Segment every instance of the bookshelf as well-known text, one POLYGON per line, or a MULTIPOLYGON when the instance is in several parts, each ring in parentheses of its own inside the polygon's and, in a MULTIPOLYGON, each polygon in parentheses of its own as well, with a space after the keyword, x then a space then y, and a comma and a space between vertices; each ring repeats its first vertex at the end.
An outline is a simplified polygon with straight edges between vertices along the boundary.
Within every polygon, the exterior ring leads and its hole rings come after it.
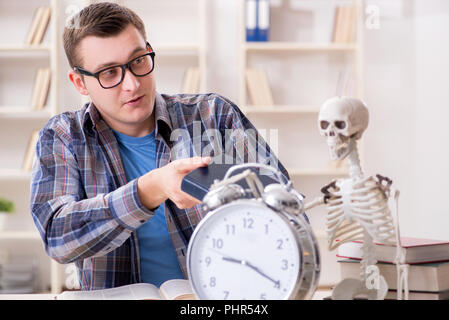
MULTIPOLYGON (((298 10, 302 2, 308 5, 304 11, 319 10, 325 6, 332 7, 352 5, 357 9, 356 30, 355 42, 343 43, 333 42, 330 36, 328 41, 309 41, 302 41, 271 39, 265 42, 247 42, 245 24, 245 0, 240 0, 239 17, 239 33, 240 53, 238 71, 238 80, 239 104, 243 112, 250 117, 266 118, 284 114, 293 120, 306 115, 316 118, 323 100, 317 98, 315 105, 308 102, 301 103, 300 99, 277 103, 276 92, 272 92, 275 98, 274 105, 251 105, 248 96, 245 70, 252 67, 251 62, 252 56, 260 55, 258 67, 262 68, 271 61, 275 61, 277 67, 283 56, 291 57, 296 55, 300 60, 302 56, 308 57, 315 55, 325 55, 329 57, 335 54, 348 56, 344 64, 350 64, 353 79, 355 83, 355 89, 352 94, 358 97, 363 97, 362 68, 363 61, 362 46, 363 42, 361 28, 363 28, 362 17, 362 0, 336 1, 327 0, 323 1, 317 1, 315 6, 310 1, 302 0, 294 1, 295 5, 288 6, 289 0, 274 1, 285 10, 298 10)), ((293 175, 310 175, 314 174, 323 175, 339 175, 345 171, 331 169, 326 167, 303 170, 292 170, 293 175)), ((270 19, 270 24, 277 23, 276 19, 270 19)), ((330 92, 329 98, 336 92, 330 92)), ((335 78, 334 82, 337 87, 337 79, 335 78)), ((318 128, 315 133, 318 134, 318 128)))
MULTIPOLYGON (((241 109, 258 129, 277 130, 276 137, 279 142, 275 147, 268 136, 267 141, 289 172, 296 188, 307 196, 305 201, 311 201, 315 197, 320 195, 320 188, 333 180, 347 176, 348 172, 345 166, 338 167, 330 161, 326 143, 319 133, 317 119, 321 104, 327 99, 337 94, 337 84, 342 73, 350 74, 352 88, 345 94, 363 98, 363 0, 323 0, 318 1, 296 0, 279 0, 270 2, 270 16, 269 39, 264 42, 246 42, 246 7, 245 0, 239 0, 238 17, 239 26, 238 31, 239 52, 238 67, 238 99, 241 109), (253 93, 247 83, 246 69, 263 69, 268 79, 273 99, 273 105, 254 105, 253 93), (355 9, 355 25, 351 27, 355 34, 354 41, 338 41, 334 33, 336 27, 337 7, 352 5, 355 9)), ((325 226, 326 209, 322 206, 314 209, 307 213, 320 244, 323 263, 322 275, 335 274, 323 269, 337 267, 334 252, 327 252, 325 226)), ((320 287, 334 284, 338 279, 324 276, 320 281, 320 287)), ((359 146, 362 163, 363 161, 363 145, 359 146)))
POLYGON ((54 289, 50 281, 49 267, 51 263, 43 248, 39 234, 35 228, 29 210, 29 195, 31 173, 21 169, 21 163, 28 147, 27 143, 32 131, 40 129, 51 117, 59 112, 58 102, 59 62, 59 48, 61 44, 58 40, 59 0, 35 0, 27 1, 26 7, 20 2, 0 0, 1 11, 0 16, 0 27, 11 32, 3 32, 0 38, 0 58, 1 74, 0 83, 2 89, 0 93, 0 135, 8 138, 0 140, 0 149, 9 151, 2 154, 0 162, 0 195, 12 200, 16 206, 16 212, 7 217, 6 228, 0 232, 0 254, 11 256, 17 254, 30 256, 39 261, 38 269, 40 282, 38 290, 43 292, 54 289), (49 89, 45 104, 41 110, 31 110, 31 98, 37 70, 42 67, 51 69, 49 89), (33 44, 26 44, 27 37, 35 14, 40 7, 47 7, 50 13, 50 18, 48 24, 42 28, 42 42, 33 44))
POLYGON ((115 2, 128 7, 135 11, 144 21, 148 39, 156 53, 155 64, 155 74, 157 81, 159 92, 170 93, 179 93, 182 88, 185 75, 189 67, 197 67, 200 75, 198 87, 200 92, 206 92, 207 74, 207 37, 206 33, 207 29, 206 12, 206 0, 170 0, 164 1, 152 0, 143 2, 138 0, 116 0, 115 2), (171 28, 171 21, 177 20, 177 26, 182 25, 185 30, 181 30, 177 28, 171 28), (170 19, 162 13, 170 12, 170 19))

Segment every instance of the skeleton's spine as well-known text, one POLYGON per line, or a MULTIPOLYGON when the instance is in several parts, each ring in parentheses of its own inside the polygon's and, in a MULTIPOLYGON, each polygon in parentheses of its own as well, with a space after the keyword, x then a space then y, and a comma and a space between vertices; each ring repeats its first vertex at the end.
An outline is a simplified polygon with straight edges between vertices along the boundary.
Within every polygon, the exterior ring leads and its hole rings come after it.
POLYGON ((364 238, 362 248, 361 274, 361 278, 364 284, 365 283, 366 283, 367 274, 367 270, 368 266, 375 265, 377 264, 377 261, 375 257, 375 246, 374 246, 372 237, 369 235, 367 231, 364 231, 364 238))
POLYGON ((351 178, 355 180, 357 179, 361 179, 363 178, 363 174, 362 169, 360 164, 360 160, 358 152, 357 143, 354 139, 350 140, 351 147, 350 145, 351 151, 348 156, 349 166, 349 174, 351 178))

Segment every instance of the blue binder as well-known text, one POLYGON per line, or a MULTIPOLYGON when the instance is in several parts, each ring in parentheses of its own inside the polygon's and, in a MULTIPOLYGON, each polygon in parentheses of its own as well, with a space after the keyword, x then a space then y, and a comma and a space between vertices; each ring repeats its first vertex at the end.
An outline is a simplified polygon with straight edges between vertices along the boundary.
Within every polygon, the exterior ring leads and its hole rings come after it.
POLYGON ((257 32, 257 41, 264 42, 268 41, 269 37, 270 17, 270 1, 268 0, 257 0, 257 28, 256 26, 257 32))
POLYGON ((245 10, 246 20, 245 18, 246 26, 246 41, 248 42, 257 41, 257 0, 245 0, 245 10))

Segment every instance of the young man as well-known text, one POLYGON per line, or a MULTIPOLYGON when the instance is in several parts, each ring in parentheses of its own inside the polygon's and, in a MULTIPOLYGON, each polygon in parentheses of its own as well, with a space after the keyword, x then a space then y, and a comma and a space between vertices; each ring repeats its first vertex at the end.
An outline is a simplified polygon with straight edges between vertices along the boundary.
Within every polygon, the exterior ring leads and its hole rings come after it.
POLYGON ((198 200, 180 190, 182 178, 189 172, 212 161, 193 150, 209 150, 215 156, 224 150, 217 147, 217 135, 225 138, 227 129, 232 131, 231 148, 225 151, 236 163, 256 161, 276 165, 288 177, 287 173, 260 137, 257 141, 245 133, 246 129, 256 130, 232 102, 216 94, 180 95, 162 95, 157 92, 153 73, 155 52, 147 41, 143 23, 139 17, 129 9, 113 3, 98 3, 85 8, 74 19, 73 28, 65 28, 63 37, 65 50, 70 66, 69 79, 81 94, 90 96, 92 101, 76 112, 66 112, 51 119, 40 132, 32 178, 31 193, 31 212, 49 256, 61 263, 76 262, 82 290, 102 289, 140 282, 147 282, 159 285, 170 278, 182 278, 186 276, 185 255, 190 236, 201 218, 198 200), (214 137, 204 133, 210 130, 218 132, 214 137), (180 139, 180 132, 188 134, 188 139, 180 139))

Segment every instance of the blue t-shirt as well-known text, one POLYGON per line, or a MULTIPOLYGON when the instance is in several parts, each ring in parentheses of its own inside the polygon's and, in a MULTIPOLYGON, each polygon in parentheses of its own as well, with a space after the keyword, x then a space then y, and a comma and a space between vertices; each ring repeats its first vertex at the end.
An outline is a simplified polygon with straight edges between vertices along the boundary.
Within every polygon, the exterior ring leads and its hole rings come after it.
MULTIPOLYGON (((154 217, 137 229, 137 233, 139 246, 141 277, 142 282, 151 283, 159 287, 166 280, 178 278, 184 278, 168 231, 164 213, 164 206, 162 203, 155 212, 154 217)), ((156 168, 156 143, 154 129, 153 132, 143 137, 133 137, 114 131, 117 140, 124 169, 127 180, 130 181, 139 177, 156 168)))

